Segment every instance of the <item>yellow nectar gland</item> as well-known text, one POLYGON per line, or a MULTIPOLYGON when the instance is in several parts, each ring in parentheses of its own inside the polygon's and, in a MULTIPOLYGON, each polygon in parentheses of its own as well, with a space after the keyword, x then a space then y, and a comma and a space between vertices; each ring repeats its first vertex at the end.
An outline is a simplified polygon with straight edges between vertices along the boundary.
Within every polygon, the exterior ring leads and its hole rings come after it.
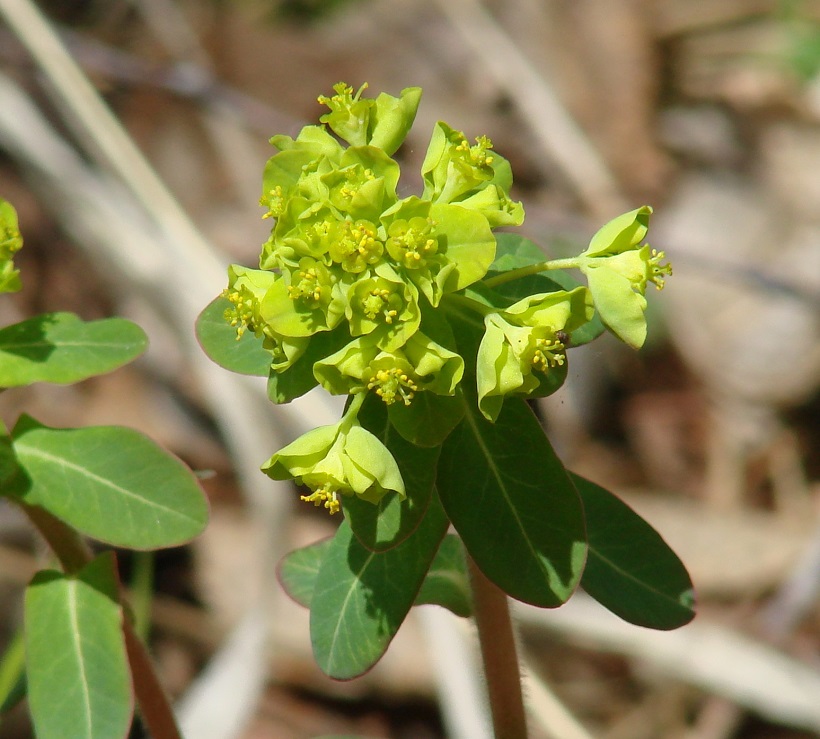
POLYGON ((356 179, 350 178, 343 184, 339 187, 339 196, 348 203, 352 202, 354 198, 358 193, 363 184, 367 182, 375 179, 375 175, 371 169, 364 169, 360 178, 356 179))
POLYGON ((376 393, 388 406, 400 400, 409 407, 415 393, 419 391, 419 387, 414 382, 401 368, 379 369, 371 378, 367 386, 369 390, 375 390, 376 393))
POLYGON ((364 83, 360 88, 354 98, 354 87, 341 82, 334 85, 333 89, 337 94, 331 97, 320 95, 316 100, 321 104, 333 108, 333 104, 343 105, 356 102, 364 91, 368 88, 368 84, 364 83))
POLYGON ((313 503, 317 507, 322 506, 326 508, 332 516, 340 510, 340 504, 337 498, 337 491, 332 487, 330 483, 326 483, 322 487, 318 488, 309 495, 299 496, 302 501, 313 503))
POLYGON ((546 373, 549 368, 563 365, 565 362, 565 345, 559 340, 551 341, 547 339, 540 338, 535 340, 535 347, 531 361, 534 368, 542 372, 546 373))
POLYGON ((438 252, 439 245, 438 240, 430 235, 436 224, 432 219, 424 219, 416 216, 409 221, 400 220, 395 222, 388 231, 387 249, 391 256, 407 269, 416 269, 425 267, 427 258, 431 257, 438 252))

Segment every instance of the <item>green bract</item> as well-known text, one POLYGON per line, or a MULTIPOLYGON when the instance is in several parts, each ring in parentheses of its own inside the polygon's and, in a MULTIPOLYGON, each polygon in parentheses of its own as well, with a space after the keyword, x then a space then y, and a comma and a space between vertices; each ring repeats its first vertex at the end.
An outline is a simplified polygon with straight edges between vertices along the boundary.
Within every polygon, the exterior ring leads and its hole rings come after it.
POLYGON ((388 405, 399 402, 409 406, 418 392, 425 391, 448 396, 452 396, 464 373, 464 363, 461 356, 444 348, 420 332, 416 332, 401 348, 385 352, 366 338, 357 339, 336 353, 314 364, 314 374, 321 385, 331 394, 350 394, 372 390, 388 405))
POLYGON ((0 292, 15 292, 21 289, 21 283, 18 270, 14 267, 13 256, 24 245, 18 226, 18 220, 16 211, 10 203, 0 198, 0 292))
POLYGON ((405 488, 397 465, 390 452, 374 435, 346 416, 338 424, 316 428, 299 438, 276 453, 262 466, 262 470, 274 480, 292 479, 310 488, 312 492, 301 498, 318 506, 322 505, 333 514, 340 509, 339 496, 355 494, 371 503, 377 503, 389 490, 405 496, 405 488))
POLYGON ((230 265, 229 270, 229 285, 223 295, 234 305, 224 313, 230 324, 236 328, 238 341, 248 328, 258 337, 263 339, 263 347, 271 353, 271 368, 277 372, 288 368, 301 356, 307 345, 307 340, 285 336, 276 332, 271 324, 265 321, 261 314, 262 302, 269 291, 279 279, 275 273, 245 268, 238 265, 230 265))
POLYGON ((327 124, 338 136, 353 146, 368 144, 381 149, 390 156, 399 148, 413 123, 421 97, 421 89, 417 87, 403 89, 398 99, 383 92, 374 100, 361 98, 361 94, 367 87, 366 82, 353 96, 353 88, 340 82, 334 88, 336 95, 331 97, 319 96, 319 102, 328 106, 331 112, 322 116, 319 121, 327 124))
POLYGON ((587 278, 596 308, 605 324, 626 343, 635 348, 642 346, 646 337, 646 322, 644 314, 646 307, 645 291, 648 282, 653 282, 660 290, 664 285, 664 275, 671 275, 671 265, 660 263, 665 257, 664 252, 658 252, 641 243, 646 235, 652 208, 647 205, 615 218, 600 229, 593 237, 587 250, 579 256, 580 268, 587 278))
POLYGON ((583 286, 569 292, 563 291, 530 296, 501 311, 489 314, 484 318, 486 330, 478 351, 477 368, 478 407, 488 420, 495 421, 500 411, 504 396, 512 394, 534 395, 548 393, 536 393, 546 377, 565 364, 565 355, 570 333, 591 319, 593 312, 589 291, 583 286))

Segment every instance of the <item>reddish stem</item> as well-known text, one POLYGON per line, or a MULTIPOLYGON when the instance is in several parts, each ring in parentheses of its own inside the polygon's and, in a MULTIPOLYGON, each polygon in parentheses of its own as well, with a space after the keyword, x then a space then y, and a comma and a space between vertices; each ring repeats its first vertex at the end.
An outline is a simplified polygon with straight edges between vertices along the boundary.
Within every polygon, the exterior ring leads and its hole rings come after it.
POLYGON ((527 739, 527 730, 521 686, 521 678, 508 599, 505 593, 485 577, 472 559, 468 557, 470 580, 474 605, 474 618, 477 626, 487 685, 495 735, 496 739, 527 739))

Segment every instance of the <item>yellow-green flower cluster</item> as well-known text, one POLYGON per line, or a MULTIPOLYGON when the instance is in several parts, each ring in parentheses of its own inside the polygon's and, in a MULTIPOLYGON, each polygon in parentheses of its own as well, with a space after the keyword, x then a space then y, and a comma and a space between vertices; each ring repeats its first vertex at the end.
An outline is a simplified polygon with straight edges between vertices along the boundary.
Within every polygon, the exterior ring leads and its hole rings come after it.
POLYGON ((270 141, 279 150, 266 165, 261 202, 274 225, 262 251, 258 271, 232 266, 226 295, 233 305, 227 316, 239 332, 252 329, 272 354, 272 370, 283 373, 297 361, 313 337, 323 332, 349 332, 347 345, 314 363, 314 378, 331 393, 344 394, 372 389, 387 403, 409 403, 419 390, 451 396, 464 371, 462 357, 425 335, 421 327, 424 315, 437 307, 444 296, 481 280, 494 258, 496 243, 492 228, 522 223, 523 207, 508 196, 512 178, 507 161, 491 151, 491 141, 481 136, 472 146, 463 135, 443 123, 437 124, 421 170, 425 185, 422 195, 400 198, 397 193, 400 170, 392 156, 401 145, 416 115, 421 89, 408 87, 397 98, 383 93, 371 100, 340 82, 334 96, 318 98, 331 110, 320 119, 326 126, 305 126, 295 139, 281 134, 270 141))
POLYGON ((277 402, 286 402, 318 383, 330 393, 352 396, 340 424, 314 429, 273 456, 262 469, 274 479, 294 479, 311 489, 303 499, 336 513, 345 494, 376 502, 389 490, 405 495, 401 474, 387 446, 358 422, 357 413, 371 392, 388 405, 386 419, 410 444, 439 446, 465 413, 465 403, 475 403, 486 418, 495 423, 506 396, 541 397, 555 391, 566 378, 566 352, 572 334, 591 320, 596 309, 607 326, 628 343, 638 346, 645 336, 644 293, 648 281, 661 285, 669 267, 660 263, 663 257, 642 244, 651 210, 648 206, 616 218, 597 233, 586 251, 576 258, 546 262, 505 252, 497 262, 494 228, 521 224, 524 210, 508 196, 513 181, 508 161, 494 152, 486 136, 471 141, 441 121, 435 127, 422 166, 423 193, 399 198, 400 166, 393 157, 411 128, 420 99, 420 88, 406 88, 397 98, 383 93, 371 100, 340 82, 333 96, 318 98, 330 111, 319 119, 324 126, 305 126, 296 137, 277 135, 270 140, 278 152, 266 164, 261 202, 273 227, 262 248, 258 270, 232 265, 225 294, 231 305, 225 315, 239 336, 250 329, 271 355, 269 385, 277 402), (520 281, 509 296, 492 288, 548 269, 581 268, 590 284, 563 290, 530 292, 520 281), (466 376, 475 391, 459 393, 459 385, 466 376), (492 264, 493 276, 484 280, 492 264))

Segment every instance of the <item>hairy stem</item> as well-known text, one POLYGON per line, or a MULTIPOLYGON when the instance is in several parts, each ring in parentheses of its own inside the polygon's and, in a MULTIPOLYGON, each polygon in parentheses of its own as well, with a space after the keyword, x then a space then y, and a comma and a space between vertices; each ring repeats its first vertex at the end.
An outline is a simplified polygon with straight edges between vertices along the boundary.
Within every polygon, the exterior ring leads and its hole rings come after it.
POLYGON ((477 626, 488 691, 494 729, 495 739, 526 739, 527 732, 521 685, 521 677, 507 595, 484 576, 472 559, 468 557, 470 580, 474 606, 474 616, 477 626))
POLYGON ((182 739, 168 698, 158 678, 145 646, 136 634, 132 622, 126 618, 123 625, 126 647, 134 684, 134 689, 139 706, 141 716, 149 735, 157 739, 182 739))

